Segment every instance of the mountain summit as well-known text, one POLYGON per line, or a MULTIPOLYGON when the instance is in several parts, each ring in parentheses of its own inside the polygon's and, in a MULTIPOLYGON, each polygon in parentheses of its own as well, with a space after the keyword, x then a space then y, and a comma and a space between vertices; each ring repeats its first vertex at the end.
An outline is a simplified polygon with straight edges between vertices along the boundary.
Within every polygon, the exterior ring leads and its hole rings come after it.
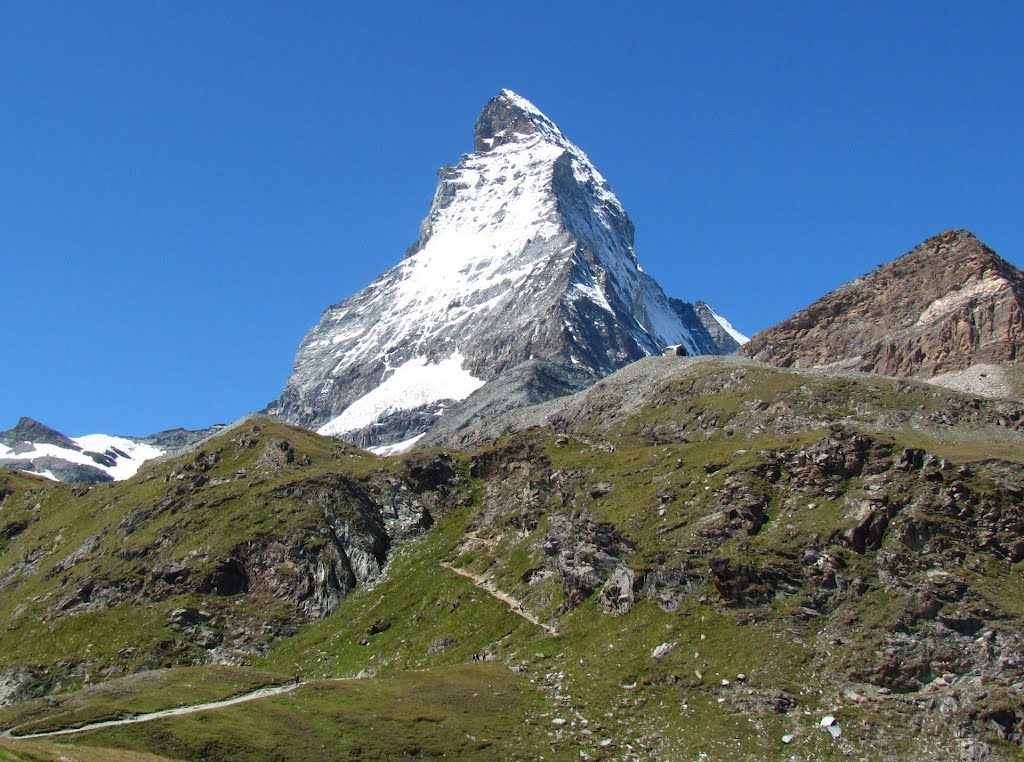
POLYGON ((1013 362, 1024 356, 1024 274, 966 230, 948 230, 925 241, 910 252, 838 288, 781 323, 756 335, 741 351, 744 355, 783 367, 835 366, 895 376, 933 377, 988 365, 1013 362))
POLYGON ((329 308, 301 343, 287 388, 266 411, 290 422, 348 438, 363 446, 407 445, 430 426, 444 409, 522 362, 533 360, 555 361, 567 374, 592 381, 642 357, 661 353, 667 345, 683 345, 689 354, 732 353, 744 338, 709 308, 673 300, 639 267, 634 246, 634 227, 618 199, 588 157, 533 104, 509 90, 503 90, 486 104, 474 128, 474 152, 439 170, 439 183, 418 237, 402 261, 362 291, 329 308))
POLYGON ((563 134, 551 120, 526 99, 507 89, 503 89, 499 94, 488 102, 477 121, 474 134, 474 152, 479 153, 486 153, 507 144, 527 139, 538 134, 550 143, 558 145, 567 150, 579 151, 563 134))

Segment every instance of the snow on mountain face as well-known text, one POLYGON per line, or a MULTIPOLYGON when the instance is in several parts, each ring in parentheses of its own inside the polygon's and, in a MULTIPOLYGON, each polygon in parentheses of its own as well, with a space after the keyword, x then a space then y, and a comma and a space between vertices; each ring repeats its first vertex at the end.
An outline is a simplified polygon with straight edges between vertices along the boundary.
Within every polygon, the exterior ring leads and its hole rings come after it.
POLYGON ((133 476, 144 462, 165 453, 164 449, 136 439, 100 434, 69 438, 30 419, 22 418, 14 429, 0 433, 0 466, 35 473, 54 480, 92 482, 122 480, 133 476))
POLYGON ((717 313, 709 307, 709 310, 713 319, 741 346, 749 342, 749 338, 735 329, 729 321, 717 313))
POLYGON ((684 344, 691 354, 732 352, 739 343, 721 324, 712 325, 690 305, 667 298, 655 281, 640 269, 633 246, 633 226, 622 206, 589 158, 531 103, 506 89, 488 103, 476 124, 473 154, 464 155, 456 166, 443 167, 429 213, 405 258, 364 290, 328 309, 302 342, 285 392, 266 411, 297 424, 348 437, 365 446, 390 446, 420 435, 442 409, 522 361, 549 357, 585 370, 597 378, 670 344, 684 344))
POLYGON ((127 479, 134 475, 143 463, 164 454, 164 450, 145 443, 122 437, 103 434, 94 434, 73 438, 73 441, 86 451, 99 452, 115 461, 112 465, 101 467, 116 481, 127 479))
POLYGON ((403 410, 409 410, 444 399, 463 399, 484 384, 483 380, 475 378, 464 370, 462 357, 457 352, 452 357, 437 364, 428 364, 425 358, 419 357, 408 361, 399 367, 380 385, 348 406, 343 413, 318 430, 319 434, 328 435, 342 434, 371 425, 387 415, 403 410))

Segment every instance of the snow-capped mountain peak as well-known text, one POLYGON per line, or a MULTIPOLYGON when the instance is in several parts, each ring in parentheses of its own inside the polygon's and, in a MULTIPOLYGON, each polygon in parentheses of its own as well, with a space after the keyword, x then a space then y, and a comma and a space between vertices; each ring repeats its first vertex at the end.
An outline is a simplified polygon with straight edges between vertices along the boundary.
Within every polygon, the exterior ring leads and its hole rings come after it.
POLYGON ((145 437, 118 436, 103 434, 92 434, 76 437, 69 437, 31 418, 22 417, 12 429, 0 432, 0 468, 8 468, 35 474, 51 480, 71 482, 101 482, 118 481, 131 478, 146 461, 178 451, 215 433, 223 428, 222 423, 203 430, 177 429, 159 432, 145 437))
POLYGON ((415 242, 402 261, 356 295, 330 307, 302 342, 288 387, 266 411, 295 423, 346 437, 364 446, 386 446, 408 441, 425 430, 443 409, 517 364, 535 357, 552 359, 599 377, 670 344, 684 344, 690 354, 732 351, 737 343, 711 317, 696 313, 693 306, 667 298, 655 281, 640 269, 633 245, 633 224, 603 176, 584 153, 538 107, 510 90, 503 90, 486 104, 473 130, 475 151, 439 171, 439 184, 415 242))
POLYGON ((0 466, 35 473, 53 480, 90 482, 120 480, 132 477, 145 461, 162 455, 167 451, 149 442, 134 438, 97 434, 70 438, 30 418, 23 417, 13 429, 0 433, 0 466))
POLYGON ((503 89, 485 106, 476 123, 474 138, 474 150, 478 153, 484 153, 510 143, 520 142, 534 135, 538 135, 547 142, 566 148, 572 145, 553 121, 528 100, 508 89, 503 89))

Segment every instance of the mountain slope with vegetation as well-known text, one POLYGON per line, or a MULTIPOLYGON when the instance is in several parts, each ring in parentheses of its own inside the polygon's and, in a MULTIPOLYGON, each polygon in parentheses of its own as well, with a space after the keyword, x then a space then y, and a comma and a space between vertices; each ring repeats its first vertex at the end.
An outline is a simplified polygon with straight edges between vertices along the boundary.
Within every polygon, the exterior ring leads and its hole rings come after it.
MULTIPOLYGON (((74 488, 8 474, 0 491, 0 614, 11 624, 0 636, 6 703, 0 727, 15 731, 0 747, 11 758, 47 759, 57 740, 17 741, 17 734, 66 726, 69 701, 83 717, 114 716, 129 709, 73 690, 146 669, 174 667, 222 671, 203 697, 233 692, 223 669, 278 682, 297 676, 305 683, 287 694, 199 714, 60 737, 62 749, 114 747, 182 759, 384 759, 408 756, 486 759, 721 759, 1020 759, 1024 724, 1024 431, 1024 407, 1015 401, 978 399, 913 381, 835 372, 784 370, 730 358, 653 358, 630 366, 576 395, 525 410, 499 439, 456 454, 432 450, 384 460, 305 431, 257 419, 121 484, 74 488)), ((192 677, 166 692, 168 705, 190 704, 192 677)), ((121 682, 125 696, 141 689, 121 682)))

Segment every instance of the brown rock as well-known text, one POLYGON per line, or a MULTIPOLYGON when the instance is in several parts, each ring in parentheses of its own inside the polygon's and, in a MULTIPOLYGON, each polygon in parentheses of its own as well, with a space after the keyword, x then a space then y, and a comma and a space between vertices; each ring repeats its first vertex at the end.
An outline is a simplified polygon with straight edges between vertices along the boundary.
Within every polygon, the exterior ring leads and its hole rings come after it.
POLYGON ((951 230, 929 239, 909 253, 833 291, 781 323, 756 335, 739 353, 781 367, 834 366, 888 375, 929 377, 980 363, 1003 363, 1015 361, 1024 354, 1024 273, 1005 261, 966 230, 951 230))

